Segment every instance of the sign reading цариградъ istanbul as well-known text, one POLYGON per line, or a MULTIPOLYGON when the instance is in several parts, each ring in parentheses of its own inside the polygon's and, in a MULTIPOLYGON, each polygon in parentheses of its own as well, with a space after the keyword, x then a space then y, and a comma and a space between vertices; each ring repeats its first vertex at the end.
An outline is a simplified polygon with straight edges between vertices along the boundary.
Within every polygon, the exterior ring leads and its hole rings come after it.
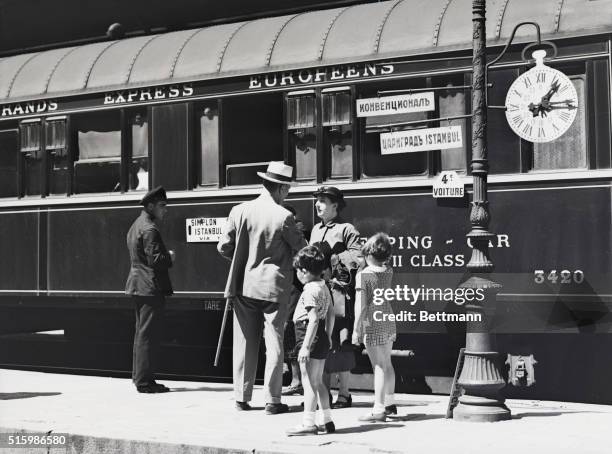
POLYGON ((380 139, 381 155, 390 154, 427 151, 432 150, 439 150, 457 148, 463 146, 462 133, 462 128, 458 125, 445 127, 407 130, 384 133, 380 133, 380 139))

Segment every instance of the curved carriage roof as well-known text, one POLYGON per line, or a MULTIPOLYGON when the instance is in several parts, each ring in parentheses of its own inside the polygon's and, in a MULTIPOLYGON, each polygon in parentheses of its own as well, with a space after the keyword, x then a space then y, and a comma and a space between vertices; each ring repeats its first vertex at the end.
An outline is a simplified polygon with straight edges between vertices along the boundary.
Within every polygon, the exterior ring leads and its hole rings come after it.
MULTIPOLYGON (((0 60, 0 103, 97 91, 215 78, 293 68, 423 54, 471 47, 471 0, 392 0, 381 2, 268 18, 149 36, 144 36, 8 57, 0 60)), ((487 35, 489 44, 502 44, 507 40, 514 25, 521 21, 532 20, 539 23, 544 37, 559 37, 612 31, 612 0, 487 0, 487 35)), ((517 36, 533 37, 533 29, 525 27, 517 36)))

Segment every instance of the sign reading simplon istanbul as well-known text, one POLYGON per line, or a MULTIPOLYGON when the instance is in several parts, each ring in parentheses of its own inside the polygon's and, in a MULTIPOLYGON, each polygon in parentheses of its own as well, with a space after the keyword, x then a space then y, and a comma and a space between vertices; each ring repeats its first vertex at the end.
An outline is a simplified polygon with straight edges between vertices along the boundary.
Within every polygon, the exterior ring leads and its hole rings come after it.
POLYGON ((380 140, 381 154, 393 154, 457 148, 463 146, 462 129, 460 125, 443 127, 405 130, 380 134, 380 140))
POLYGON ((186 219, 186 239, 188 243, 197 242, 218 242, 222 235, 223 230, 228 219, 224 217, 214 217, 206 218, 200 217, 202 218, 190 218, 186 219))

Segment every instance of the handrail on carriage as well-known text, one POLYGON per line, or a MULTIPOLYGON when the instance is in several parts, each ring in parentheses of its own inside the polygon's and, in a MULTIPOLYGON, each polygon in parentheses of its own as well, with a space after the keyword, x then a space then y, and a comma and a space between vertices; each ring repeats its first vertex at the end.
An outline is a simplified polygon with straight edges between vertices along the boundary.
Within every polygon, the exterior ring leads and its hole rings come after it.
POLYGON ((366 127, 366 133, 376 133, 384 131, 389 130, 394 127, 407 126, 417 124, 421 124, 433 122, 449 122, 453 120, 472 118, 472 114, 464 114, 466 115, 461 115, 445 117, 426 119, 417 120, 405 122, 400 122, 383 124, 369 127, 366 127))

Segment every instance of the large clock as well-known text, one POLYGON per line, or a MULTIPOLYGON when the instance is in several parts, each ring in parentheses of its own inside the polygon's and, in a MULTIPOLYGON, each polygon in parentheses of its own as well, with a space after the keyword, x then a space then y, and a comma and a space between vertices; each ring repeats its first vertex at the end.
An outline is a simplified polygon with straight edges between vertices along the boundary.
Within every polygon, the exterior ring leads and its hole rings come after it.
POLYGON ((507 121, 514 132, 522 138, 531 142, 548 142, 556 139, 566 132, 572 124, 576 116, 578 107, 578 98, 576 90, 571 80, 563 73, 544 64, 543 59, 546 54, 544 50, 537 50, 532 54, 536 62, 535 66, 517 78, 510 87, 505 102, 507 121))

